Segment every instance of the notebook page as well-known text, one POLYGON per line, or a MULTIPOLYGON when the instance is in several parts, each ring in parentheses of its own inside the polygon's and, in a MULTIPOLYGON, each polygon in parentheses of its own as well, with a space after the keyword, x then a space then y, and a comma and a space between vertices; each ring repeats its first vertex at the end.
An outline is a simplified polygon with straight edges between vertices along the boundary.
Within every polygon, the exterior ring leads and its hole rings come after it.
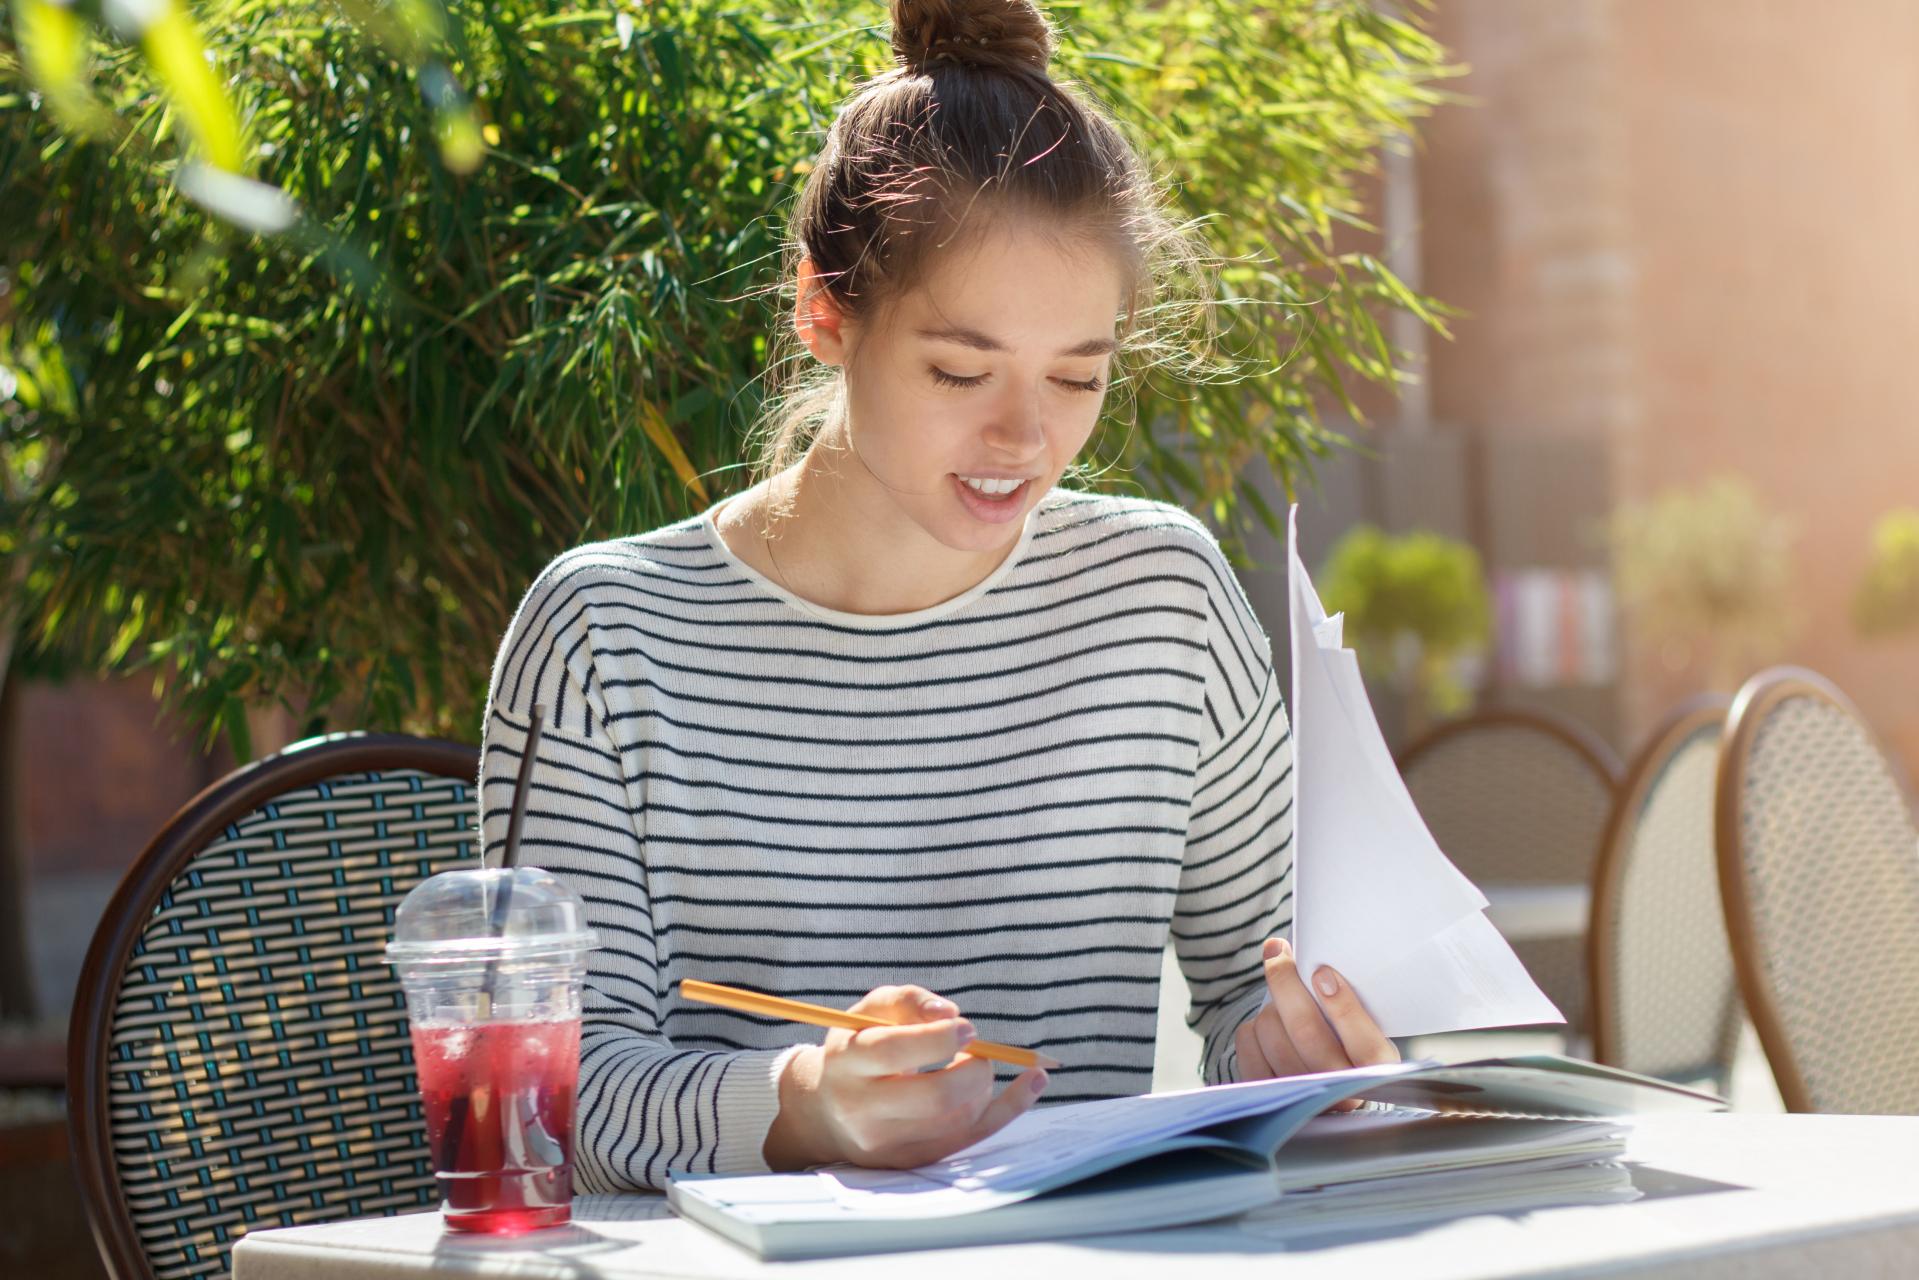
POLYGON ((1325 1091, 1331 1081, 1387 1080, 1432 1064, 1396 1063, 1331 1073, 1214 1086, 1172 1093, 1133 1096, 1031 1110, 997 1132, 946 1159, 911 1171, 917 1176, 964 1190, 1034 1190, 1057 1184, 1060 1175, 1110 1156, 1219 1122, 1284 1108, 1325 1091))

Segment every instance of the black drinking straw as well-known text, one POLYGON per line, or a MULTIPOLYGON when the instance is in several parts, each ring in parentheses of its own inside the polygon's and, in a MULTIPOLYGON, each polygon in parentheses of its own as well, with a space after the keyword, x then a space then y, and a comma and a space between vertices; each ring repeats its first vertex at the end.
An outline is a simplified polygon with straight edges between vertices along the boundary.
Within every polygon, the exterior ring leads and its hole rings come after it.
MULTIPOLYGON (((533 709, 518 775, 501 864, 508 873, 489 913, 488 928, 491 936, 502 937, 512 892, 513 872, 517 867, 519 846, 533 767, 542 737, 545 707, 537 704, 533 709)), ((466 1097, 452 1099, 449 1106, 446 1148, 449 1159, 441 1167, 452 1170, 457 1164, 468 1105, 466 1097)), ((482 991, 483 1016, 491 1016, 497 980, 498 957, 487 962, 482 991)))
MULTIPOLYGON (((517 868, 519 845, 533 767, 542 736, 545 711, 544 706, 536 705, 532 711, 528 734, 517 779, 501 866, 510 873, 517 868)), ((490 932, 497 936, 503 933, 506 912, 511 899, 512 877, 509 873, 494 904, 489 923, 490 932)), ((495 977, 493 964, 489 963, 485 988, 490 998, 495 977)))

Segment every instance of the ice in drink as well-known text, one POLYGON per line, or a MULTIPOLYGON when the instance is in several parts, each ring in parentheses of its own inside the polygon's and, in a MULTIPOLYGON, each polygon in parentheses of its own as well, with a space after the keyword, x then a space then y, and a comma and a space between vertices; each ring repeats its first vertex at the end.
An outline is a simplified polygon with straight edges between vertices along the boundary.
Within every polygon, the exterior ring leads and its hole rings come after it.
POLYGON ((578 1067, 580 1021, 572 1020, 412 1027, 412 1037, 429 1141, 441 1188, 447 1225, 464 1230, 505 1234, 566 1223, 570 1217, 573 1123, 578 1067))

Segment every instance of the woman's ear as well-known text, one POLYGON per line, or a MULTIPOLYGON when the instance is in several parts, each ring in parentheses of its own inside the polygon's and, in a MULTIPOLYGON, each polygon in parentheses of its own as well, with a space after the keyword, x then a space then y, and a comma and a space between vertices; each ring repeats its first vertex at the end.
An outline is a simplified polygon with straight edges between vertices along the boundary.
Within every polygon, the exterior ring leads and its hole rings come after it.
POLYGON ((823 365, 841 365, 845 358, 844 312, 809 257, 799 262, 795 325, 802 343, 823 365))

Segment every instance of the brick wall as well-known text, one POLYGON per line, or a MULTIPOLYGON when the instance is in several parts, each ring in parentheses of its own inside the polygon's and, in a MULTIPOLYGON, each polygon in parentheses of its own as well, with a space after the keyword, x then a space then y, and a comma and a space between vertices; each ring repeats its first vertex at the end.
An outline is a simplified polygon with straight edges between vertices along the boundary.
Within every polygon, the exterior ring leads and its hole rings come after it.
MULTIPOLYGON (((1663 0, 1438 0, 1433 28, 1472 75, 1452 86, 1473 101, 1441 109, 1424 131, 1418 170, 1426 289, 1472 313, 1432 353, 1432 410, 1440 424, 1490 438, 1511 432, 1580 435, 1604 444, 1613 499, 1630 501, 1727 472, 1741 475, 1801 528, 1794 564, 1805 626, 1783 657, 1820 669, 1846 688, 1909 763, 1919 763, 1919 640, 1871 645, 1852 635, 1847 612, 1875 518, 1896 505, 1919 505, 1919 410, 1907 372, 1919 320, 1919 170, 1919 8, 1901 0, 1858 0, 1841 7, 1789 0, 1760 5, 1673 4, 1663 0)), ((1635 742, 1670 703, 1701 684, 1699 669, 1671 669, 1626 626, 1621 735, 1635 742)))

